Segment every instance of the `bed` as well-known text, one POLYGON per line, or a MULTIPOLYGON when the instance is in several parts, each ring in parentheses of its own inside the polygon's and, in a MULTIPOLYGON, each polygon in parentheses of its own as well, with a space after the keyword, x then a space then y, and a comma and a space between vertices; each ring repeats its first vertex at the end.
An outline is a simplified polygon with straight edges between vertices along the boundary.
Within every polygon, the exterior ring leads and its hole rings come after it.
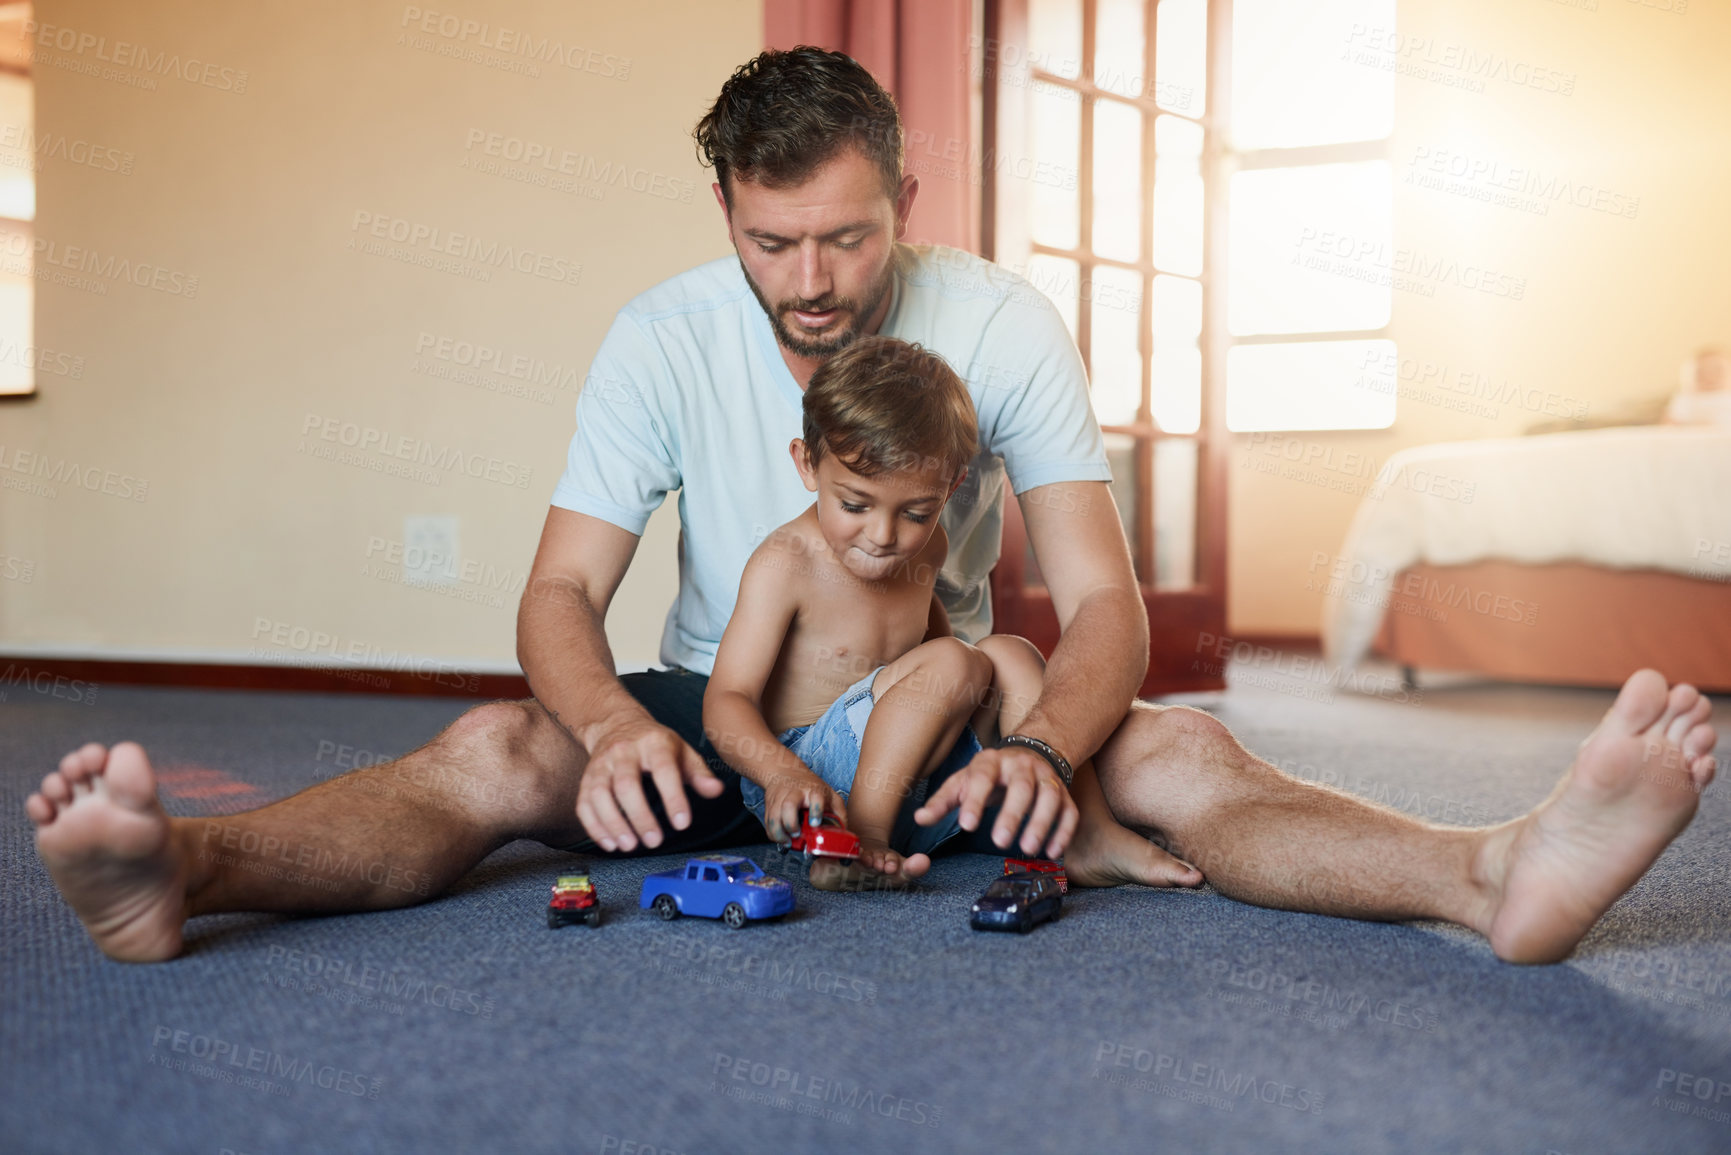
POLYGON ((1323 640, 1329 662, 1351 671, 1375 650, 1410 670, 1455 670, 1522 682, 1614 686, 1643 665, 1712 690, 1731 691, 1731 430, 1649 426, 1431 445, 1403 450, 1388 460, 1362 503, 1337 554, 1312 556, 1311 583, 1325 593, 1323 640))

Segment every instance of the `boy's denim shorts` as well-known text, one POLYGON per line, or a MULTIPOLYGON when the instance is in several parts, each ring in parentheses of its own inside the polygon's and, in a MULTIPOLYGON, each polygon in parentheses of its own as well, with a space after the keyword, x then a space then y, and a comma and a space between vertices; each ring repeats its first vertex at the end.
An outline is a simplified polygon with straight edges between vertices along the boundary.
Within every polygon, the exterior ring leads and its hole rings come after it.
MULTIPOLYGON (((847 801, 850 796, 859 761, 865 728, 875 703, 872 691, 873 679, 883 667, 879 666, 848 688, 814 724, 786 729, 777 739, 847 801)), ((900 854, 931 853, 948 840, 965 833, 959 825, 959 808, 951 811, 932 826, 919 826, 912 815, 947 778, 967 765, 983 747, 971 727, 965 727, 943 763, 926 780, 913 782, 896 818, 890 841, 891 848, 900 854)), ((742 775, 739 782, 744 804, 762 822, 765 811, 765 790, 742 775)), ((982 821, 981 829, 990 830, 989 821, 982 821)))

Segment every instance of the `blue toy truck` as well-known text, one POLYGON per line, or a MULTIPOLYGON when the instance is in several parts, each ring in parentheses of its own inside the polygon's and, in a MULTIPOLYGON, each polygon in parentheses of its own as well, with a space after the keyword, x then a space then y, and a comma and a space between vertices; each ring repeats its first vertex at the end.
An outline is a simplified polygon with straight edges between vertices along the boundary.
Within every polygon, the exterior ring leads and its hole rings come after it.
POLYGON ((640 895, 640 908, 655 910, 665 921, 683 915, 718 918, 731 928, 740 929, 748 922, 779 917, 795 909, 794 888, 787 881, 766 875, 754 861, 738 855, 711 854, 690 858, 684 867, 650 874, 645 878, 640 895))

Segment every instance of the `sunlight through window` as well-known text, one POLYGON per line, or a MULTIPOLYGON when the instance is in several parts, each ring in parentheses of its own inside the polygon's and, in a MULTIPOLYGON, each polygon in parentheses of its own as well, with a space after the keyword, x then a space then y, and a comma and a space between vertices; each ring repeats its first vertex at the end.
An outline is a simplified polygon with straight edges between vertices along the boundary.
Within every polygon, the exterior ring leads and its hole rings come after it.
POLYGON ((1355 60, 1350 51, 1355 28, 1394 28, 1394 0, 1234 0, 1230 156, 1227 324, 1232 343, 1226 365, 1227 426, 1234 431, 1381 428, 1394 423, 1395 393, 1362 386, 1358 370, 1368 349, 1383 348, 1393 305, 1392 170, 1384 154, 1393 123, 1393 74, 1355 60))
POLYGON ((15 5, 6 10, 0 24, 0 246, 6 258, 0 272, 0 394, 29 394, 35 392, 34 283, 32 275, 36 202, 35 170, 38 151, 36 145, 33 81, 29 69, 29 42, 21 31, 30 14, 29 5, 15 5))

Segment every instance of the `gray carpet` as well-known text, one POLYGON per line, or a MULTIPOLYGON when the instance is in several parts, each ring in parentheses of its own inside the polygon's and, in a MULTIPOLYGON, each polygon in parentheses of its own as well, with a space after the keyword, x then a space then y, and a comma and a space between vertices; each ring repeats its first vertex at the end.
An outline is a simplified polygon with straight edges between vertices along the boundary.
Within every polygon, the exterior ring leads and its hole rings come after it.
MULTIPOLYGON (((526 842, 502 849, 447 896, 411 910, 310 920, 230 915, 195 921, 184 958, 155 967, 115 965, 94 951, 35 859, 21 801, 61 752, 82 740, 141 739, 165 769, 171 812, 204 816, 248 808, 338 772, 336 764, 409 750, 461 710, 461 703, 387 698, 103 688, 93 705, 14 688, 0 708, 0 805, 4 814, 0 1147, 10 1151, 302 1151, 855 1152, 1380 1151, 1667 1152, 1731 1150, 1731 807, 1722 784, 1708 791, 1697 822, 1564 966, 1506 967, 1474 936, 1442 926, 1380 925, 1257 909, 1212 894, 1124 890, 1073 894, 1061 921, 1024 938, 970 932, 966 907, 1000 863, 976 854, 943 859, 915 895, 827 895, 798 880, 795 916, 736 932, 700 919, 664 924, 634 907, 640 879, 670 859, 593 863, 609 922, 549 932, 542 917, 549 883, 579 861, 526 842)), ((1610 696, 1596 692, 1459 686, 1406 705, 1263 679, 1208 701, 1253 749, 1294 772, 1444 820, 1499 821, 1538 802, 1610 696)))

